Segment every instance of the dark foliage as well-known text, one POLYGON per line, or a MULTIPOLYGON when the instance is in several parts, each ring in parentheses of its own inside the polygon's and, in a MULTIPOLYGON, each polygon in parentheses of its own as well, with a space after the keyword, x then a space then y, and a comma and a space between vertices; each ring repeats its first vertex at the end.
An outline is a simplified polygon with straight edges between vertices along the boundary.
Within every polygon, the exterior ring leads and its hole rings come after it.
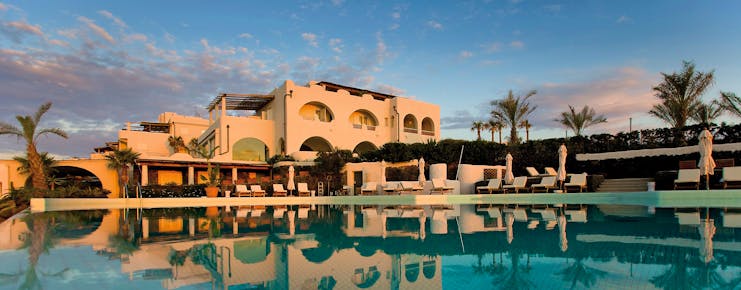
POLYGON ((181 197, 200 197, 205 196, 205 185, 156 185, 142 186, 141 191, 142 197, 147 198, 181 197))

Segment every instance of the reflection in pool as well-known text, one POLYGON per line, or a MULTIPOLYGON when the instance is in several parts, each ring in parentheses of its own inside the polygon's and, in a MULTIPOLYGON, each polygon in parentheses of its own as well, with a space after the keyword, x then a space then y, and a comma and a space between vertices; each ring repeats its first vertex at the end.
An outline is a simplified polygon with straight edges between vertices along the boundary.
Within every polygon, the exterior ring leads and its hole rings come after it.
POLYGON ((271 289, 437 289, 486 288, 506 289, 527 288, 707 288, 711 289, 741 287, 741 210, 729 208, 658 208, 630 205, 461 205, 447 207, 427 206, 296 206, 248 206, 225 208, 179 208, 140 210, 102 210, 29 214, 9 220, 1 225, 0 251, 0 288, 37 288, 60 289, 86 287, 128 289, 228 289, 262 288, 271 289))

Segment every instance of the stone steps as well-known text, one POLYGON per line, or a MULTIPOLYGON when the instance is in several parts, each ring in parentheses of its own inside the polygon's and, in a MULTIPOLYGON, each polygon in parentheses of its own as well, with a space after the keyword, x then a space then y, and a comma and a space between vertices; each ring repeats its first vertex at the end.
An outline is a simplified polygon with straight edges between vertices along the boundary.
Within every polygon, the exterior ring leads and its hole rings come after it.
POLYGON ((626 192, 647 191, 647 183, 654 181, 652 178, 623 178, 621 179, 607 179, 601 183, 597 191, 600 192, 626 192))

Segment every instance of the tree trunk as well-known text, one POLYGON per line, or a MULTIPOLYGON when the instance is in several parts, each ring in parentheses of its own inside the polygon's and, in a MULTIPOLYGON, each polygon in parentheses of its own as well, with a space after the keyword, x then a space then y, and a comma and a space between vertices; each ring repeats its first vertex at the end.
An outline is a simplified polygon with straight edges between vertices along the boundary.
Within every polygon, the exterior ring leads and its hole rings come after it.
POLYGON ((44 172, 43 163, 39 154, 37 151, 36 147, 33 143, 29 143, 27 147, 27 154, 32 181, 32 187, 39 190, 34 192, 34 197, 43 197, 43 191, 48 189, 48 185, 46 182, 46 172, 44 172))
POLYGON ((513 145, 518 143, 517 129, 516 126, 512 126, 511 128, 510 137, 510 145, 513 145))

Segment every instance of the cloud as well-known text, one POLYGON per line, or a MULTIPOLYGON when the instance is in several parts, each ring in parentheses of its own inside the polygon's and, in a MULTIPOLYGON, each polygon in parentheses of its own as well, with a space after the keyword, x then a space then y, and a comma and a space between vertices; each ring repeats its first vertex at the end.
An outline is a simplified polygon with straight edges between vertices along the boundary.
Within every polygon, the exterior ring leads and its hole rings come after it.
POLYGON ((481 64, 485 66, 497 65, 501 64, 501 61, 499 60, 484 60, 480 62, 482 63, 481 64))
POLYGON ((331 0, 331 3, 335 6, 339 6, 343 4, 344 2, 344 0, 331 0))
POLYGON ((473 56, 473 53, 469 51, 465 50, 464 50, 460 52, 459 55, 460 58, 465 59, 469 58, 473 56))
POLYGON ((7 11, 8 9, 8 8, 5 4, 1 3, 0 4, 0 11, 7 11))
POLYGON ((115 44, 116 43, 114 38, 103 28, 94 23, 94 21, 90 19, 83 16, 79 16, 77 19, 82 22, 97 35, 105 40, 111 44, 115 44))
POLYGON ((397 20, 401 18, 401 13, 399 11, 395 11, 391 13, 391 15, 392 19, 393 19, 397 20))
POLYGON ((561 128, 559 124, 553 120, 562 112, 567 110, 569 105, 579 108, 588 105, 594 108, 597 114, 603 114, 608 118, 608 123, 599 127, 611 126, 610 119, 624 119, 628 116, 645 116, 656 101, 650 88, 658 81, 658 76, 649 75, 644 69, 633 67, 624 67, 596 73, 598 77, 590 80, 566 83, 545 83, 534 87, 539 92, 530 100, 539 107, 531 116, 533 124, 542 128, 561 128))
POLYGON ((253 35, 249 33, 242 33, 238 36, 239 38, 252 39, 253 37, 253 35))
POLYGON ((127 24, 117 17, 110 12, 105 10, 101 10, 97 12, 99 13, 99 14, 113 21, 114 24, 121 28, 127 28, 127 24))
POLYGON ((494 53, 499 51, 501 46, 501 43, 495 42, 494 43, 490 43, 482 45, 483 48, 485 52, 490 53, 494 53))
POLYGON ((338 38, 333 38, 329 40, 329 43, 328 43, 332 50, 338 53, 342 53, 342 49, 343 45, 342 44, 342 40, 338 38))
POLYGON ((139 33, 136 33, 128 35, 124 38, 128 41, 136 41, 145 42, 149 39, 148 38, 146 35, 139 33))
POLYGON ((469 110, 460 110, 453 112, 452 116, 441 117, 441 129, 469 129, 473 121, 482 121, 490 119, 488 113, 489 108, 490 108, 488 103, 486 104, 480 104, 479 108, 484 108, 488 111, 485 112, 480 112, 476 115, 472 114, 469 110))
POLYGON ((405 90, 389 85, 385 84, 380 84, 375 87, 375 90, 379 92, 396 96, 402 96, 405 94, 405 90))
POLYGON ((316 34, 310 33, 302 33, 301 36, 309 45, 314 47, 318 47, 317 37, 316 34))
POLYGON ((0 32, 4 35, 11 39, 14 43, 20 43, 24 37, 31 35, 40 37, 44 38, 44 34, 41 29, 40 25, 32 25, 27 22, 23 21, 12 21, 3 23, 0 28, 0 32))
POLYGON ((624 23, 628 23, 632 22, 632 19, 630 17, 623 15, 621 15, 616 21, 616 23, 620 24, 624 23))
POLYGON ((169 33, 165 32, 164 37, 166 41, 170 43, 174 43, 176 39, 177 38, 173 35, 169 33))
POLYGON ((427 26, 435 30, 441 30, 443 29, 443 25, 441 23, 431 20, 427 22, 427 26))
POLYGON ((512 48, 519 49, 523 48, 525 46, 524 42, 518 40, 510 42, 510 45, 512 48))
POLYGON ((554 4, 550 5, 547 5, 543 6, 543 9, 548 12, 553 13, 557 13, 561 11, 562 6, 558 4, 554 4))

